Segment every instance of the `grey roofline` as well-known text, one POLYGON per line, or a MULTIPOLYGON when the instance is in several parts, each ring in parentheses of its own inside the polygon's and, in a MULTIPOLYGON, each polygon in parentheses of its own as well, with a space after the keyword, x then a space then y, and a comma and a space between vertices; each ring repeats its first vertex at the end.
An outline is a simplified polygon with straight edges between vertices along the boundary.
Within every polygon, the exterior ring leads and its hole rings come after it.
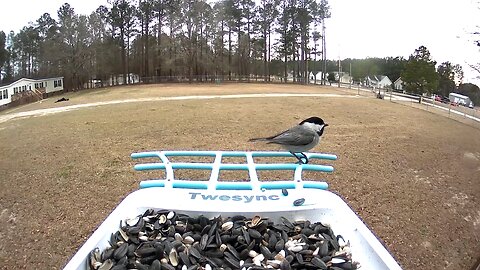
POLYGON ((22 80, 31 80, 37 82, 43 82, 48 80, 57 79, 64 79, 63 75, 58 77, 54 77, 42 78, 37 79, 25 77, 18 79, 11 83, 3 85, 0 85, 0 88, 8 88, 14 84, 22 80))

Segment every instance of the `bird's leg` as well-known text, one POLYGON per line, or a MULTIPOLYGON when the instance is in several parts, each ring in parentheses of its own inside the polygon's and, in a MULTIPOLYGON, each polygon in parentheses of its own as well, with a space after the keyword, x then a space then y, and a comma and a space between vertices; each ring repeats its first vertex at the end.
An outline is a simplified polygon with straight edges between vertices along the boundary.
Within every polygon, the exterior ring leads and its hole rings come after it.
POLYGON ((306 158, 305 154, 301 153, 305 159, 307 161, 305 162, 301 159, 303 158, 298 157, 294 152, 290 152, 294 157, 298 159, 299 162, 296 164, 304 164, 308 163, 308 159, 306 158))

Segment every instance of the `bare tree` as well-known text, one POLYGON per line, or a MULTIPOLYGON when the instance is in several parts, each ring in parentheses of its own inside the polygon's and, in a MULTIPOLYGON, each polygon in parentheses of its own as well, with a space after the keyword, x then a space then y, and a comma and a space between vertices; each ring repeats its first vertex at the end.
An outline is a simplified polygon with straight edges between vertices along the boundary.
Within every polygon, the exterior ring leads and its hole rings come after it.
POLYGON ((280 1, 278 0, 262 0, 258 9, 258 23, 260 27, 261 31, 261 40, 263 47, 263 73, 265 82, 270 80, 270 76, 269 67, 268 63, 271 61, 271 46, 272 48, 271 39, 271 34, 274 22, 278 14, 277 6, 279 5, 280 1))
POLYGON ((118 28, 118 33, 113 33, 117 38, 119 45, 121 48, 121 53, 123 73, 123 81, 125 84, 130 83, 130 76, 126 76, 129 74, 129 61, 128 63, 129 55, 130 39, 136 31, 134 28, 135 22, 135 9, 128 0, 115 0, 112 4, 113 6, 110 11, 110 15, 112 24, 117 30, 118 28))

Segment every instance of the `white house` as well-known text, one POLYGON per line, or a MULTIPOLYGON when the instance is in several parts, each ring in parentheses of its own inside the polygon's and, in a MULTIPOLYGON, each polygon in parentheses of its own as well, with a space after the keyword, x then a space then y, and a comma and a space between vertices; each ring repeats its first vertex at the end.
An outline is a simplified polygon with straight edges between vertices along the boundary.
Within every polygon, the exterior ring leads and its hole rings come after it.
POLYGON ((382 75, 375 75, 371 76, 367 76, 365 79, 365 85, 367 86, 379 88, 383 88, 390 87, 392 84, 391 80, 386 76, 382 75))
POLYGON ((394 89, 399 90, 403 90, 403 82, 400 76, 396 81, 395 79, 394 85, 394 89))
MULTIPOLYGON (((121 85, 125 84, 123 74, 119 74, 117 75, 111 75, 108 82, 108 85, 112 86, 115 85, 121 85)), ((125 74, 127 75, 126 79, 129 84, 135 84, 140 82, 140 77, 138 74, 128 73, 130 74, 125 74)))
POLYGON ((32 91, 40 95, 43 93, 48 93, 63 90, 63 77, 54 77, 56 78, 34 79, 26 78, 22 78, 8 85, 0 86, 0 106, 7 104, 12 102, 12 96, 27 91, 32 91))
POLYGON ((310 72, 309 71, 309 75, 310 83, 314 83, 315 81, 320 82, 322 79, 322 72, 320 71, 316 72, 318 73, 310 72))
POLYGON ((348 72, 340 72, 334 71, 336 72, 333 72, 335 78, 336 79, 334 80, 338 82, 340 79, 340 83, 342 83, 349 84, 353 82, 353 79, 348 72))

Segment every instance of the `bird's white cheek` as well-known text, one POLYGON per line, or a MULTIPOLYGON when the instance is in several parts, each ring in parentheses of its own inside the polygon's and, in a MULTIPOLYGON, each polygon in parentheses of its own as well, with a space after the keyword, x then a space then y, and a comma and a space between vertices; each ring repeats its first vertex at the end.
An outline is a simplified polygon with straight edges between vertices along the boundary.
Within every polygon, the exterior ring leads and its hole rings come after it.
POLYGON ((317 132, 321 132, 324 128, 324 125, 317 125, 317 132))

